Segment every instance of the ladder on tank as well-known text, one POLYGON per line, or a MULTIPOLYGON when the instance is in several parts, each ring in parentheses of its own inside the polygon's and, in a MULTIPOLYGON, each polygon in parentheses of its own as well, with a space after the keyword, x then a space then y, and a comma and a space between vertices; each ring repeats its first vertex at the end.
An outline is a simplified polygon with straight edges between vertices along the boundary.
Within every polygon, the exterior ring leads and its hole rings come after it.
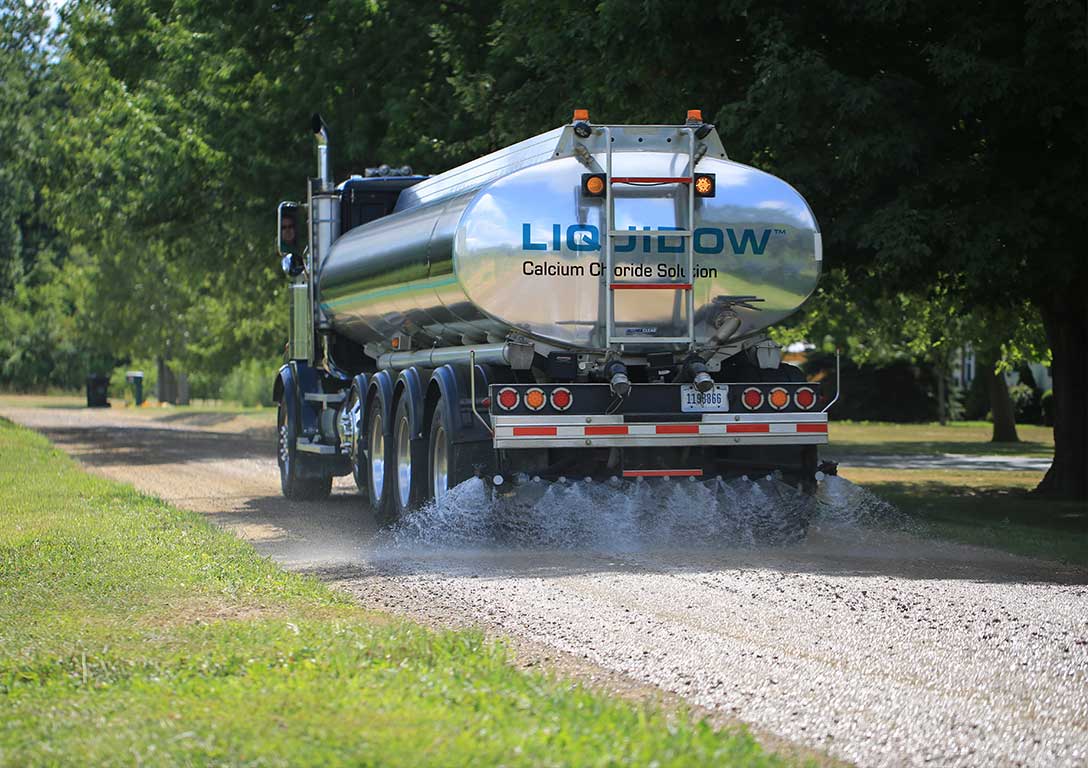
POLYGON ((602 228, 606 233, 603 244, 605 267, 606 334, 607 344, 684 344, 691 345, 695 344, 694 243, 696 138, 694 127, 682 126, 678 130, 688 138, 688 163, 686 176, 672 177, 613 176, 613 139, 610 128, 604 127, 604 138, 606 147, 605 190, 605 221, 602 228), (681 229, 651 230, 616 230, 614 223, 615 217, 614 184, 656 185, 661 184, 683 184, 687 186, 686 226, 681 229), (616 336, 614 293, 619 290, 660 290, 680 291, 687 318, 687 334, 683 336, 658 336, 652 335, 616 336), (657 282, 615 281, 614 276, 614 240, 618 237, 680 237, 685 243, 684 254, 685 282, 657 282))

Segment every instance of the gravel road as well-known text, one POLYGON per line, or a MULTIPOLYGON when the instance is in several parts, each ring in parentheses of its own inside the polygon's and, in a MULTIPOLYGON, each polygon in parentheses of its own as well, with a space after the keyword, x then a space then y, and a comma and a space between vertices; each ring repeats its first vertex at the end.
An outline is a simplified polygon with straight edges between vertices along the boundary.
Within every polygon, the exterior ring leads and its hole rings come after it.
MULTIPOLYGON (((727 524, 705 510, 722 500, 679 484, 639 499, 652 513, 600 484, 551 490, 526 513, 489 512, 480 506, 479 488, 466 487, 450 506, 424 511, 390 532, 374 529, 349 482, 339 481, 331 501, 317 506, 288 503, 279 497, 270 429, 247 429, 245 423, 183 416, 162 420, 129 411, 7 409, 2 415, 41 431, 94 470, 208 515, 290 568, 319 574, 364 602, 440 625, 475 624, 612 674, 680 696, 703 709, 747 722, 756 729, 860 765, 1088 765, 1088 571, 853 525, 883 508, 846 482, 830 483, 823 520, 803 544, 776 548, 745 546, 737 518, 727 524)), ((761 492, 755 485, 729 503, 758 508, 761 492)))

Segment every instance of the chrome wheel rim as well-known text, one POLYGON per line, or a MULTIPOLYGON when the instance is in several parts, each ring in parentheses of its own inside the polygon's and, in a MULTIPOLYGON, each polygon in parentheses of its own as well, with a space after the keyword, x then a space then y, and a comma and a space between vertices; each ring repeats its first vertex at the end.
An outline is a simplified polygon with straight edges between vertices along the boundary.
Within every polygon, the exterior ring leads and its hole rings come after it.
POLYGON ((380 412, 375 412, 371 419, 369 444, 370 466, 370 479, 371 487, 374 498, 377 502, 381 501, 384 488, 384 435, 383 420, 380 412))
POLYGON ((283 410, 283 406, 281 406, 279 416, 278 443, 278 453, 277 458, 281 472, 288 472, 290 456, 288 438, 288 427, 286 421, 286 415, 283 410))
POLYGON ((432 469, 433 495, 436 500, 442 499, 448 491, 448 456, 444 429, 440 424, 434 432, 434 442, 432 448, 432 469))
POLYGON ((410 426, 406 415, 398 423, 396 438, 397 462, 397 486, 400 505, 401 509, 407 509, 410 502, 412 474, 412 467, 410 443, 411 435, 410 426))
POLYGON ((279 457, 281 466, 286 466, 288 462, 289 458, 287 443, 287 429, 286 425, 281 425, 279 432, 279 457))

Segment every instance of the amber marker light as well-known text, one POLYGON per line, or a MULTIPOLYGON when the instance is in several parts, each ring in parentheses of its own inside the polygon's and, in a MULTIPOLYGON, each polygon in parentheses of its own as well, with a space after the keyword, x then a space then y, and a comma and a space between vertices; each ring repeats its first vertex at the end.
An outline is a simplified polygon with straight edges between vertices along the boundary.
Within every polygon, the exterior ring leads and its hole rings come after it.
POLYGON ((771 390, 768 397, 768 401, 772 408, 776 410, 781 410, 789 404, 790 398, 789 394, 786 389, 779 387, 771 390))
POLYGON ((589 112, 585 109, 575 109, 573 115, 573 128, 574 132, 579 138, 584 139, 589 138, 592 134, 592 128, 589 122, 589 112))
POLYGON ((591 197, 603 197, 605 193, 606 180, 604 174, 582 174, 582 188, 584 195, 591 197))
POLYGON ((531 411, 538 411, 543 408, 547 400, 544 391, 538 388, 532 388, 526 392, 524 398, 525 404, 531 411))
POLYGON ((716 180, 714 174, 697 174, 694 179, 694 188, 696 196, 701 197, 713 197, 716 193, 716 180))

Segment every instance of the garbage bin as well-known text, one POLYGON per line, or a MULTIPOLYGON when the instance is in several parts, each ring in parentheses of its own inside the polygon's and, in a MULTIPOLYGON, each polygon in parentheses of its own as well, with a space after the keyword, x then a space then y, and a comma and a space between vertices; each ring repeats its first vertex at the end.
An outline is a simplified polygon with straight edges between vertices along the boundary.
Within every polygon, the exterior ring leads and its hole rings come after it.
POLYGON ((86 380, 86 387, 87 407, 91 408, 104 407, 109 407, 108 396, 109 377, 101 374, 89 374, 86 380))
POLYGON ((126 382, 132 387, 135 406, 141 406, 144 400, 143 395, 143 385, 144 373, 141 371, 128 371, 126 374, 126 382))

